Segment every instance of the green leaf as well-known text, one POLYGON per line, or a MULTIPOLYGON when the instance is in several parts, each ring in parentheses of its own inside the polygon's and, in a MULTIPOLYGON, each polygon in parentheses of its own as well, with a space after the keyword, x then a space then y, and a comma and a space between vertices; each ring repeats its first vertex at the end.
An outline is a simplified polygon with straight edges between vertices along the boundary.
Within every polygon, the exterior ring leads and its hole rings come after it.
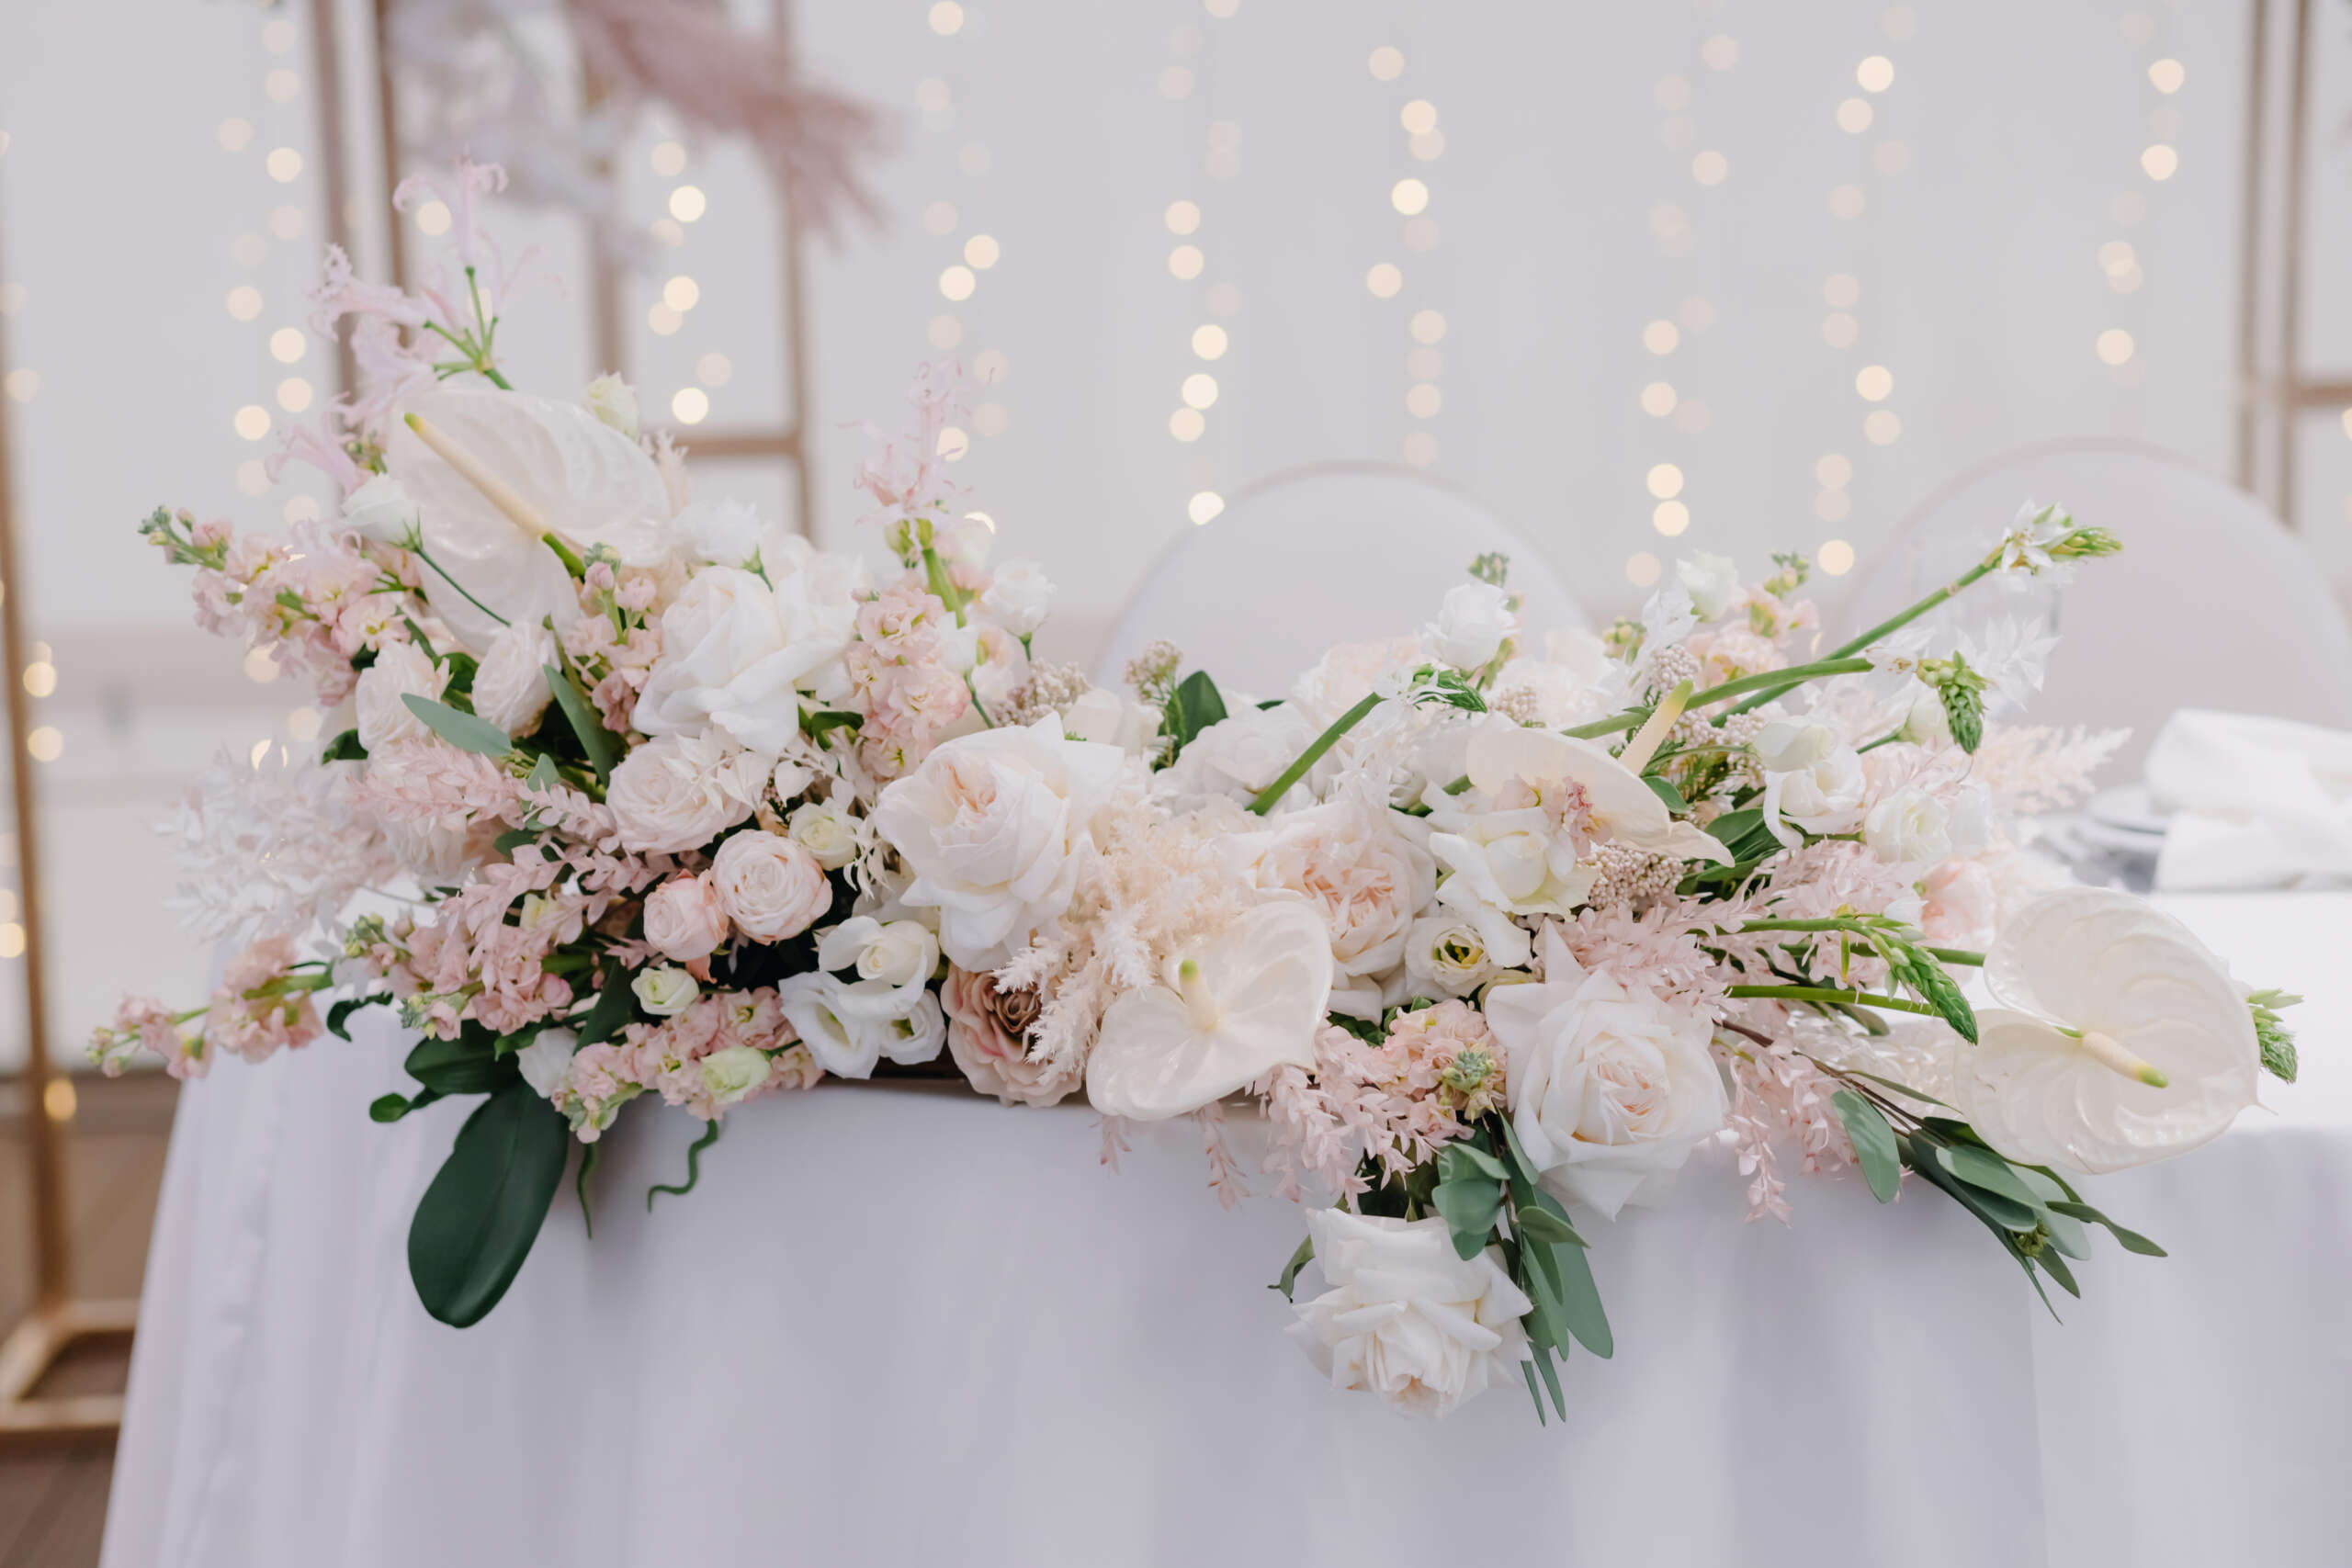
POLYGON ((360 1008, 379 1004, 381 998, 370 995, 343 999, 333 1004, 328 1010, 325 1020, 325 1026, 329 1032, 347 1042, 352 1038, 348 1031, 348 1019, 360 1008))
POLYGON ((346 729, 334 736, 327 744, 321 754, 322 761, 355 761, 366 760, 368 752, 360 741, 356 728, 346 729))
POLYGON ((2039 1226, 2039 1215, 2034 1208, 1971 1186, 1952 1176, 1933 1156, 1940 1151, 1915 1137, 1904 1139, 1907 1165, 1974 1213, 1984 1223, 1997 1233, 2030 1234, 2039 1226))
POLYGON ((1858 1068, 1846 1067, 1839 1069, 1850 1076, 1863 1078, 1907 1098, 1924 1103, 1951 1109, 1947 1103, 1901 1083, 1858 1068))
POLYGON ((1556 1272, 1561 1305, 1566 1326, 1579 1343, 1598 1358, 1608 1359, 1613 1355, 1613 1338, 1585 1249, 1579 1246, 1554 1246, 1547 1247, 1556 1272))
POLYGON ((1962 1145, 1938 1149, 1935 1158, 1958 1179, 1981 1191, 1993 1193, 2033 1211, 2043 1207, 2043 1200, 2006 1159, 1986 1149, 1962 1145))
MULTIPOLYGON (((1535 1367, 1544 1387, 1548 1391, 1555 1409, 1562 1420, 1566 1420, 1564 1394, 1557 1374, 1552 1364, 1549 1350, 1544 1346, 1533 1347, 1532 1363, 1535 1367)), ((1564 1359, 1567 1351, 1564 1344, 1559 1348, 1564 1359)), ((1539 1399, 1538 1409, 1541 1417, 1542 1403, 1539 1399)))
POLYGON ((672 1193, 683 1196, 690 1192, 699 1181, 699 1158, 702 1153, 718 1140, 723 1123, 719 1119, 713 1119, 706 1123, 704 1132, 689 1147, 687 1153, 688 1175, 683 1185, 656 1184, 649 1188, 647 1194, 647 1206, 650 1213, 654 1196, 659 1193, 672 1193))
POLYGON ((1458 1256, 1465 1260, 1476 1257, 1492 1238, 1496 1222, 1501 1211, 1504 1189, 1501 1181, 1473 1173, 1447 1175, 1433 1190, 1431 1207, 1449 1225, 1458 1256))
POLYGON ((575 734, 600 784, 608 781, 612 767, 618 761, 622 749, 617 740, 605 727, 575 681, 563 670, 553 665, 542 667, 551 694, 575 734))
POLYGON ((2067 1201, 2067 1190, 2054 1177, 2036 1168, 2014 1166, 2019 1176, 2032 1190, 2043 1206, 2042 1226, 2049 1234, 2051 1246, 2059 1252, 2077 1259, 2087 1259, 2090 1256, 2088 1235, 2079 1220, 2061 1213, 2050 1212, 2049 1205, 2053 1201, 2067 1201))
POLYGON ((416 694, 403 694, 402 701, 412 713, 437 735, 458 749, 501 760, 513 750, 513 743, 505 732, 487 720, 416 694))
POLYGON ((2069 1268, 2061 1253, 2054 1248, 2045 1248, 2033 1261, 2072 1296, 2081 1300, 2081 1292, 2069 1268))
POLYGON ((1507 1179, 1509 1172, 1504 1163, 1486 1149, 1474 1143, 1459 1141, 1446 1145, 1440 1156, 1439 1167, 1442 1180, 1474 1173, 1499 1181, 1507 1179))
POLYGON ((1164 714, 1162 728, 1171 740, 1171 757, 1178 754, 1203 730, 1226 718, 1228 713, 1219 690, 1205 671, 1194 671, 1174 688, 1164 714))
POLYGON ((447 1095, 492 1092, 517 1079, 520 1066, 512 1059, 498 1056, 493 1038, 477 1025, 468 1022, 454 1041, 426 1037, 410 1052, 404 1066, 411 1076, 428 1088, 447 1095))
POLYGON ((1748 807, 1724 813, 1707 825, 1705 830, 1716 838, 1729 850, 1752 834, 1764 829, 1764 815, 1760 809, 1748 807))
POLYGON ((595 1001, 578 1027, 578 1043, 582 1046, 595 1044, 615 1036, 634 1016, 637 999, 628 982, 627 970, 618 961, 607 958, 602 966, 595 1001))
POLYGON ((800 725, 809 739, 820 742, 829 732, 836 728, 846 728, 854 732, 862 727, 863 716, 853 712, 832 710, 820 710, 803 713, 800 725))
POLYGON ((388 1093, 376 1099, 369 1106, 369 1115, 372 1121, 384 1124, 394 1123, 412 1111, 443 1098, 441 1091, 430 1088, 422 1089, 413 1097, 404 1097, 397 1093, 388 1093))
POLYGON ((1845 1127, 1872 1195, 1881 1204, 1892 1201, 1899 1189, 1901 1167, 1899 1149, 1894 1130, 1879 1110, 1850 1089, 1840 1089, 1832 1095, 1832 1105, 1845 1127))
POLYGON ((560 771, 553 757, 543 751, 535 762, 525 782, 531 789, 545 790, 559 786, 561 782, 560 771))
POLYGON ((513 1033, 497 1036, 493 1043, 493 1055, 502 1059, 518 1053, 531 1044, 547 1024, 543 1022, 530 1025, 513 1033))
POLYGON ((1521 1203, 1514 1215, 1517 1227, 1523 1237, 1553 1244, 1584 1247, 1585 1243, 1568 1222, 1552 1210, 1535 1203, 1521 1203))
POLYGON ((477 1322, 495 1305, 520 1269, 537 1235, 562 1174, 570 1140, 564 1117, 519 1080, 491 1095, 459 1130, 452 1151, 419 1202, 409 1234, 408 1257, 412 1278, 424 1308, 435 1319, 460 1328, 477 1322))
POLYGON ((511 856, 514 851, 538 839, 541 830, 529 828, 517 828, 502 832, 493 840, 493 848, 497 853, 511 856))
POLYGON ((1267 1288, 1280 1292, 1287 1301, 1293 1299, 1296 1277, 1315 1256, 1314 1243, 1311 1235, 1305 1238, 1291 1256, 1277 1280, 1267 1288))
POLYGON ((1679 814, 1688 810, 1688 804, 1677 787, 1668 780, 1657 774, 1645 774, 1642 780, 1666 806, 1670 813, 1679 814))
POLYGON ((2168 1256, 2165 1249, 2148 1238, 2121 1226, 2090 1205, 2075 1202, 2052 1202, 2048 1206, 2054 1212, 2101 1225, 2109 1231, 2115 1240, 2128 1251, 2141 1256, 2158 1257, 2168 1256))

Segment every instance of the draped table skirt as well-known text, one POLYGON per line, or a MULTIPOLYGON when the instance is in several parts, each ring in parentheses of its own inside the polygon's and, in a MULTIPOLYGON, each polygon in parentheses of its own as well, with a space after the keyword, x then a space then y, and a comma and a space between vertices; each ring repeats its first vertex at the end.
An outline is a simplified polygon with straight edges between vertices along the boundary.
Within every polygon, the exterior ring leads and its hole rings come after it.
MULTIPOLYGON (((1537 1563, 2280 1564, 2339 1562, 2352 1530, 2352 1356, 2341 1330, 2352 1258, 2352 895, 2165 899, 2256 983, 2301 986, 2304 1079, 2205 1151, 2096 1183, 2092 1199, 2172 1251, 2150 1261, 2102 1246, 2053 1324, 2014 1264, 1954 1204, 1921 1189, 1881 1208, 1855 1177, 1793 1183, 1794 1226, 1749 1223, 1727 1151, 1702 1150, 1667 1206, 1597 1228, 1591 1248, 1618 1354, 1567 1362, 1568 1421, 1544 1427, 1515 1386, 1427 1424, 1329 1388, 1282 1331, 1291 1314, 1268 1285, 1304 1233, 1299 1211, 1265 1190, 1228 1212, 1210 1193, 1192 1124, 1143 1129, 1116 1171, 1098 1164, 1098 1120, 1084 1108, 1008 1109, 949 1088, 836 1086, 757 1102, 732 1116, 691 1195, 646 1199, 651 1184, 682 1180, 694 1125, 680 1114, 625 1113, 594 1178, 593 1240, 568 1183, 513 1291, 483 1324, 458 1332, 425 1317, 405 1277, 406 1224, 467 1107, 436 1104, 388 1129, 367 1122, 367 1102, 403 1082, 386 1016, 258 1069, 226 1061, 182 1100, 156 1224, 105 1550, 110 1568, 561 1565, 1423 1563, 1462 1556, 1537 1563)), ((1263 1128, 1238 1116, 1227 1123, 1247 1164, 1263 1128)))

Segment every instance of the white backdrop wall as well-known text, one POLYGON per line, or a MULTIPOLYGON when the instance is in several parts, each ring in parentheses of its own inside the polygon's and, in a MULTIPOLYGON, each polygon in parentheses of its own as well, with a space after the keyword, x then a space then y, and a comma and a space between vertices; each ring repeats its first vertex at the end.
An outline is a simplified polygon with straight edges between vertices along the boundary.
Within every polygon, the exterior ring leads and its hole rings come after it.
MULTIPOLYGON (((2136 436, 2224 472, 2233 460, 2239 199, 2248 16, 2224 0, 1935 3, 1416 4, 1395 0, 981 0, 800 6, 797 31, 817 73, 888 113, 893 144, 871 175, 884 218, 812 253, 816 534, 852 546, 859 418, 899 425, 910 368, 944 352, 994 369, 958 468, 1014 552, 1040 557, 1065 589, 1064 651, 1078 657, 1155 555, 1219 499, 1283 468, 1338 457, 1418 462, 1506 516, 1605 619, 1681 547, 1865 562, 1905 510, 1957 472, 2024 442, 2075 435, 2136 436), (1202 326, 1226 334, 1215 360, 1194 351, 1202 326)), ((70 856, 53 916, 68 1028, 86 1028, 122 982, 188 992, 202 958, 154 909, 170 871, 138 829, 215 747, 299 738, 303 694, 239 677, 237 657, 186 632, 186 584, 138 544, 131 525, 160 501, 266 526, 324 494, 305 479, 271 487, 256 468, 301 398, 332 395, 332 355, 310 335, 282 362, 272 334, 303 325, 324 219, 306 6, 8 0, 0 16, 0 295, 35 634, 54 645, 53 856, 70 856)), ((693 146, 683 173, 656 173, 657 122, 621 151, 628 213, 649 233, 683 184, 706 193, 706 214, 653 237, 626 294, 630 360, 651 412, 700 386, 716 428, 782 418, 775 231, 756 168, 740 149, 693 146), (649 314, 682 275, 699 297, 668 333, 649 314)), ((2344 127, 2352 111, 2352 24, 2331 8, 2320 17, 2308 356, 2352 367, 2352 294, 2330 287, 2352 231, 2344 127)), ((563 220, 517 219, 508 246, 540 250, 506 337, 521 385, 567 394, 590 375, 582 242, 563 220)), ((2300 508, 2326 572, 2352 577, 2352 439, 2315 416, 2300 508)), ((382 254, 370 69, 353 49, 345 72, 362 257, 382 254)), ((699 482, 783 507, 787 487, 769 465, 709 464, 699 482)), ((560 61, 560 32, 542 16, 524 25, 560 61)), ((367 36, 367 6, 345 0, 346 39, 367 36)))

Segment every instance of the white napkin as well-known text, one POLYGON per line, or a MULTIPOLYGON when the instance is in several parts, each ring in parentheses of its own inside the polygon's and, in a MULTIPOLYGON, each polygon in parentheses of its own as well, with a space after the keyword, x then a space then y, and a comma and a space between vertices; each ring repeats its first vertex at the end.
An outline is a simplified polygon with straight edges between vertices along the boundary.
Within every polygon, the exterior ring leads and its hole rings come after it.
POLYGON ((2155 887, 2166 890, 2340 886, 2352 884, 2352 734, 2278 718, 2184 708, 2168 719, 2146 760, 2146 782, 2156 808, 2172 814, 2156 868, 2155 887))

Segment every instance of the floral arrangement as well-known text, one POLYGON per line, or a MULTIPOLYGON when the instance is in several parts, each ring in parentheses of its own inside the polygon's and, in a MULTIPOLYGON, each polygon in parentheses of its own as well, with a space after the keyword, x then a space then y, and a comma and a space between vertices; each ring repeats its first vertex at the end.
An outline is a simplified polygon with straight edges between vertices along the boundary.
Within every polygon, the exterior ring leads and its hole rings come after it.
POLYGON ((1113 1159, 1127 1123, 1193 1118, 1228 1201, 1249 1180, 1223 1132, 1237 1096, 1267 1121, 1266 1176, 1306 1207, 1306 1237, 1276 1282, 1287 1298, 1311 1264, 1328 1289, 1295 1303, 1292 1331, 1334 1382, 1434 1416, 1513 1373, 1565 1416, 1557 1361, 1613 1345, 1583 1236, 1663 1193, 1702 1145, 1731 1150, 1752 1216, 1788 1216, 1787 1171, 1855 1172, 1881 1201, 1931 1190, 1966 1208, 2034 1283, 2071 1292, 2094 1225, 2134 1253, 2161 1250, 2085 1201, 2079 1180, 2210 1141, 2295 1060, 2275 992, 2249 993, 2176 921, 2123 894, 2067 886, 2019 848, 2024 814, 2072 799, 2120 738, 2023 728, 2002 716, 2036 686, 2048 644, 2007 626, 1976 642, 1922 630, 1926 612, 1976 583, 2060 574, 2119 544, 2055 507, 2028 507, 1995 549, 1951 584, 1826 655, 1796 557, 1753 583, 1705 555, 1603 637, 1524 627, 1501 558, 1481 558, 1418 633, 1332 649, 1276 699, 1246 699, 1156 643, 1112 691, 1032 651, 1053 590, 1036 565, 1000 562, 934 454, 961 390, 946 367, 918 380, 916 427, 858 472, 888 568, 821 551, 736 502, 690 498, 677 448, 638 432, 633 395, 608 377, 575 403, 511 390, 497 364, 470 201, 458 201, 449 284, 415 297, 356 283, 334 257, 321 315, 359 317, 369 385, 294 446, 340 484, 340 516, 278 540, 158 511, 144 531, 195 578, 199 620, 308 673, 351 720, 311 761, 217 770, 178 824, 192 926, 234 949, 208 1006, 179 1012, 134 998, 91 1047, 109 1072, 145 1051, 183 1078, 345 1032, 355 1009, 397 1007, 416 1088, 371 1108, 382 1123, 447 1096, 479 1100, 413 1218, 409 1263, 424 1307, 458 1325, 490 1312, 523 1262, 577 1144, 583 1212, 601 1136, 632 1104, 659 1100, 703 1123, 695 1156, 752 1100, 929 1065, 1011 1106, 1090 1101, 1113 1159))

